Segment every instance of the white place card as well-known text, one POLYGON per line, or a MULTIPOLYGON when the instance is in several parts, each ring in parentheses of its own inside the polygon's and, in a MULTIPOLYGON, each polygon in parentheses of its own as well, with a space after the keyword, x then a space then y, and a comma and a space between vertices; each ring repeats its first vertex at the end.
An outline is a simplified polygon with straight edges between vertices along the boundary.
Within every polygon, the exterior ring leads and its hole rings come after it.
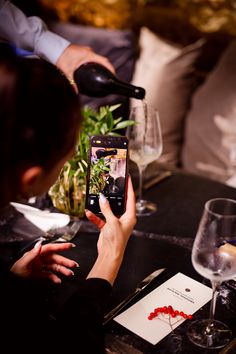
POLYGON ((114 318, 115 321, 154 345, 156 344, 178 326, 186 320, 180 316, 173 318, 168 314, 161 314, 151 320, 148 319, 149 314, 156 308, 170 305, 175 310, 182 311, 188 315, 193 314, 210 300, 212 296, 212 289, 181 273, 177 273, 139 301, 129 308, 114 318))

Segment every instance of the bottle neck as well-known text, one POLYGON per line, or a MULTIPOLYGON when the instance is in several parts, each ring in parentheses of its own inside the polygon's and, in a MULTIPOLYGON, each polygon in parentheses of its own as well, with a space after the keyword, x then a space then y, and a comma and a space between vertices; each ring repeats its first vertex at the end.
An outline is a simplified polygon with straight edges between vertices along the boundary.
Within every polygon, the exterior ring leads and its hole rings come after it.
POLYGON ((109 79, 109 83, 107 87, 109 89, 110 86, 110 91, 112 91, 112 93, 134 98, 139 99, 144 99, 145 95, 145 90, 141 87, 135 86, 131 84, 127 83, 124 82, 115 77, 109 79))

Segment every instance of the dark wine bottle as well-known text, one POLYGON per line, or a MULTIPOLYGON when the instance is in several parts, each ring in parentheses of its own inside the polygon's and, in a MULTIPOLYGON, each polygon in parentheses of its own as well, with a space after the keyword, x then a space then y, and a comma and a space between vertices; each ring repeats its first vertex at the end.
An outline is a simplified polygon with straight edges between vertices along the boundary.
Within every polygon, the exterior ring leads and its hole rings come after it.
POLYGON ((143 99, 145 96, 145 89, 141 87, 135 86, 124 82, 120 80, 110 71, 102 65, 94 62, 88 62, 81 65, 74 73, 74 79, 78 87, 79 93, 89 96, 96 97, 104 97, 110 94, 116 94, 128 97, 132 97, 138 99, 143 99))
POLYGON ((102 149, 98 149, 96 152, 96 155, 99 160, 100 158, 112 155, 117 155, 117 149, 109 150, 102 149))

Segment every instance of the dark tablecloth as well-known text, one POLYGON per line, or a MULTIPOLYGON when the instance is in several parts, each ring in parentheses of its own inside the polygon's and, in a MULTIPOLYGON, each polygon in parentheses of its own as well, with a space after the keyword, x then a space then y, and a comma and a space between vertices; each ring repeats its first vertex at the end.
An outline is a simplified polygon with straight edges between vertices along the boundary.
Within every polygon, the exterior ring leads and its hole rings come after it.
MULTIPOLYGON (((139 281, 156 269, 163 267, 167 269, 156 281, 152 286, 140 295, 141 297, 145 295, 151 290, 176 273, 181 272, 209 286, 209 282, 196 273, 191 263, 191 249, 203 208, 206 201, 211 198, 220 197, 228 197, 236 200, 236 189, 208 179, 177 171, 170 177, 146 191, 144 196, 157 203, 158 207, 157 212, 150 217, 139 217, 133 233, 130 239, 126 250, 124 260, 115 283, 111 300, 107 307, 107 312, 134 290, 139 281)), ((187 321, 180 326, 171 334, 166 337, 155 346, 150 344, 113 321, 105 326, 107 345, 111 353, 133 354, 142 353, 146 354, 151 353, 167 354, 171 353, 186 354, 205 353, 217 354, 219 350, 206 351, 191 344, 186 336, 187 321)), ((97 252, 96 244, 98 236, 98 230, 89 222, 83 219, 80 230, 72 241, 78 246, 64 253, 79 262, 80 268, 76 270, 74 279, 64 279, 60 287, 52 287, 50 298, 52 310, 57 311, 75 290, 82 279, 86 277, 96 258, 97 252)), ((216 314, 217 318, 225 322, 232 328, 234 337, 236 333, 236 293, 224 284, 218 298, 216 314)), ((193 316, 197 318, 207 317, 209 312, 209 302, 193 316)))
MULTIPOLYGON (((158 204, 157 212, 150 217, 139 217, 132 236, 129 241, 123 263, 114 286, 112 298, 106 309, 110 310, 129 294, 143 278, 156 269, 165 267, 167 270, 158 278, 154 284, 140 295, 140 298, 177 272, 181 272, 205 284, 210 286, 209 282, 196 273, 191 263, 191 249, 203 208, 206 201, 211 198, 220 197, 227 197, 236 199, 236 189, 214 181, 189 174, 176 172, 171 176, 145 192, 145 196, 158 204)), ((167 354, 172 353, 186 354, 205 353, 217 354, 221 350, 204 350, 191 344, 186 335, 187 321, 155 346, 152 345, 113 321, 105 326, 108 349, 113 353, 132 354, 142 353, 146 354, 151 353, 167 354)), ((70 255, 78 260, 81 265, 79 272, 81 277, 85 277, 96 257, 96 244, 98 233, 90 223, 84 221, 80 233, 73 239, 79 248, 70 251, 70 255)), ((216 315, 218 319, 223 321, 232 327, 234 337, 236 333, 235 317, 236 313, 236 293, 223 284, 218 298, 216 315)), ((208 317, 209 303, 195 314, 195 318, 208 317)), ((67 288, 63 295, 69 292, 67 288)))

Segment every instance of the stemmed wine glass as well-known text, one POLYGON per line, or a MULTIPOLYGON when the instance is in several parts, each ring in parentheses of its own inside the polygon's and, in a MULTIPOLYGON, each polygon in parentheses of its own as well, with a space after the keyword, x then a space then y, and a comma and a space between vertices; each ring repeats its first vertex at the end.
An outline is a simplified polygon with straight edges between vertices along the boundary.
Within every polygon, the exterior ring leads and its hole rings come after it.
POLYGON ((117 178, 122 176, 121 171, 120 164, 120 160, 118 159, 113 159, 110 163, 110 169, 109 174, 112 178, 113 176, 114 181, 111 187, 111 192, 113 193, 117 193, 119 190, 115 183, 116 179, 117 178))
POLYGON ((129 151, 130 159, 137 164, 139 172, 139 193, 136 205, 136 212, 137 216, 149 215, 156 211, 156 204, 143 199, 143 172, 150 163, 158 159, 162 152, 162 137, 159 116, 157 110, 143 102, 143 104, 139 106, 131 108, 130 117, 135 123, 135 124, 128 127, 127 133, 129 140, 129 151))
POLYGON ((220 348, 226 345, 229 341, 232 333, 226 324, 214 319, 217 294, 221 283, 232 278, 236 275, 236 201, 226 198, 215 198, 206 202, 194 243, 192 251, 192 263, 197 272, 211 281, 212 288, 213 290, 209 318, 195 321, 189 326, 187 334, 190 340, 195 344, 201 347, 211 349, 220 348))

